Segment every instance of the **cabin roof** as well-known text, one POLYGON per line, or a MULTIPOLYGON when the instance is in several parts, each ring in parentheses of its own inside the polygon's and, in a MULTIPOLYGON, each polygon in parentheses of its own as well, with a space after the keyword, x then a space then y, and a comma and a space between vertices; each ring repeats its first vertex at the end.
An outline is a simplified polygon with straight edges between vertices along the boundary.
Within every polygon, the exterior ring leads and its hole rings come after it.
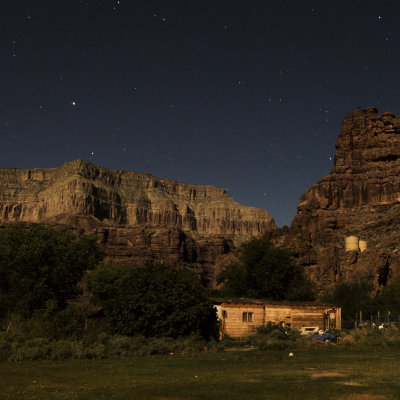
POLYGON ((296 301, 276 301, 268 299, 239 298, 211 298, 212 302, 217 305, 224 304, 238 305, 242 304, 242 305, 246 304, 251 305, 266 305, 287 306, 316 306, 341 307, 334 304, 309 301, 308 302, 296 301))

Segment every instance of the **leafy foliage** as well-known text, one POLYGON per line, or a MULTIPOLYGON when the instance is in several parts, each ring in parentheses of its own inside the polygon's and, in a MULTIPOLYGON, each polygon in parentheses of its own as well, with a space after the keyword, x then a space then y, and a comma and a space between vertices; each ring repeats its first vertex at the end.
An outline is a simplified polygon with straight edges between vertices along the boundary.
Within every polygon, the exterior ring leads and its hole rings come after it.
POLYGON ((303 268, 295 263, 289 250, 274 245, 269 237, 266 236, 261 238, 254 238, 242 245, 239 251, 238 261, 232 263, 218 275, 218 283, 225 283, 220 292, 221 295, 233 297, 263 298, 275 300, 312 300, 314 297, 314 285, 305 275, 303 268))
POLYGON ((76 339, 83 336, 85 332, 85 323, 87 316, 85 312, 79 308, 69 303, 64 309, 58 309, 56 302, 53 300, 48 300, 46 303, 46 310, 36 310, 31 318, 24 321, 21 325, 25 337, 34 337, 53 339, 61 339, 66 338, 71 339, 76 339))
POLYGON ((373 297, 372 299, 373 286, 371 282, 367 280, 359 280, 361 281, 349 282, 344 282, 337 285, 331 293, 324 294, 321 299, 322 301, 338 305, 342 307, 342 323, 344 328, 349 328, 353 327, 356 314, 362 311, 364 318, 368 318, 375 309, 375 303, 373 297))
POLYGON ((146 337, 159 336, 167 336, 174 337, 186 335, 199 330, 205 338, 217 332, 216 314, 212 304, 208 301, 208 293, 197 278, 191 271, 158 264, 151 264, 140 268, 134 268, 124 265, 106 265, 90 273, 88 277, 88 287, 93 296, 91 301, 102 306, 111 326, 115 333, 126 335, 142 335, 146 337))
POLYGON ((384 287, 378 296, 376 300, 377 306, 380 311, 392 312, 400 315, 400 275, 395 278, 391 280, 389 284, 384 287))
POLYGON ((103 257, 96 245, 97 237, 84 235, 78 238, 71 232, 65 229, 37 225, 25 228, 20 225, 13 225, 0 229, 0 319, 10 314, 15 313, 25 317, 31 316, 35 310, 44 308, 47 300, 54 300, 60 308, 64 307, 67 300, 74 298, 80 291, 77 285, 81 280, 86 271, 94 268, 103 257))

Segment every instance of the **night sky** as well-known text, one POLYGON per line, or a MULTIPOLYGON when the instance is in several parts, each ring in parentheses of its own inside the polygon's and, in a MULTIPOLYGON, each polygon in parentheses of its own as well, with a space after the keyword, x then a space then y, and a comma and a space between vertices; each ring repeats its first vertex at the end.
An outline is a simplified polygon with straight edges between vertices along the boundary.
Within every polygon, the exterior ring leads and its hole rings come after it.
POLYGON ((227 188, 230 195, 240 203, 268 209, 278 225, 290 224, 295 214, 299 196, 332 168, 336 141, 344 113, 371 106, 400 115, 400 1, 225 0, 91 0, 87 1, 69 0, 2 0, 0 7, 0 168, 58 167, 68 160, 83 159, 104 167, 142 172, 179 181, 227 188))

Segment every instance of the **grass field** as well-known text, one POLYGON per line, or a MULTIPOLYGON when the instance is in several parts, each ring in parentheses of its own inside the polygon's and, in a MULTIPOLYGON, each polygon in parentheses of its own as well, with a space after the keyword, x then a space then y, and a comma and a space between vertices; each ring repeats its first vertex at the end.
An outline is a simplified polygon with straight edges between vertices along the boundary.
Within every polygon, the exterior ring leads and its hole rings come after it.
POLYGON ((201 399, 208 400, 269 399, 333 399, 365 400, 382 399, 400 399, 400 348, 323 348, 316 344, 312 349, 294 350, 294 357, 288 357, 289 350, 259 351, 236 351, 202 354, 192 357, 179 355, 143 357, 122 359, 47 361, 36 361, 13 363, 8 362, 0 363, 0 398, 16 400, 78 399, 83 400, 129 400, 156 400, 201 399))

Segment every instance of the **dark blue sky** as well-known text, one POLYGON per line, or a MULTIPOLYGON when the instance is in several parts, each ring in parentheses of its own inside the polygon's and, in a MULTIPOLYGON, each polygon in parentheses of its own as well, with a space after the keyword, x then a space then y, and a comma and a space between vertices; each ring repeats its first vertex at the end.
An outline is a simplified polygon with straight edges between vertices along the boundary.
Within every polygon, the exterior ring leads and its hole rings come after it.
POLYGON ((382 112, 388 110, 400 115, 400 1, 353 1, 177 0, 100 0, 78 1, 4 0, 0 6, 0 168, 55 167, 73 159, 84 159, 105 167, 150 173, 156 176, 187 182, 227 188, 231 196, 241 203, 267 209, 279 225, 290 224, 295 214, 299 196, 332 168, 336 141, 344 113, 375 105, 382 112))

